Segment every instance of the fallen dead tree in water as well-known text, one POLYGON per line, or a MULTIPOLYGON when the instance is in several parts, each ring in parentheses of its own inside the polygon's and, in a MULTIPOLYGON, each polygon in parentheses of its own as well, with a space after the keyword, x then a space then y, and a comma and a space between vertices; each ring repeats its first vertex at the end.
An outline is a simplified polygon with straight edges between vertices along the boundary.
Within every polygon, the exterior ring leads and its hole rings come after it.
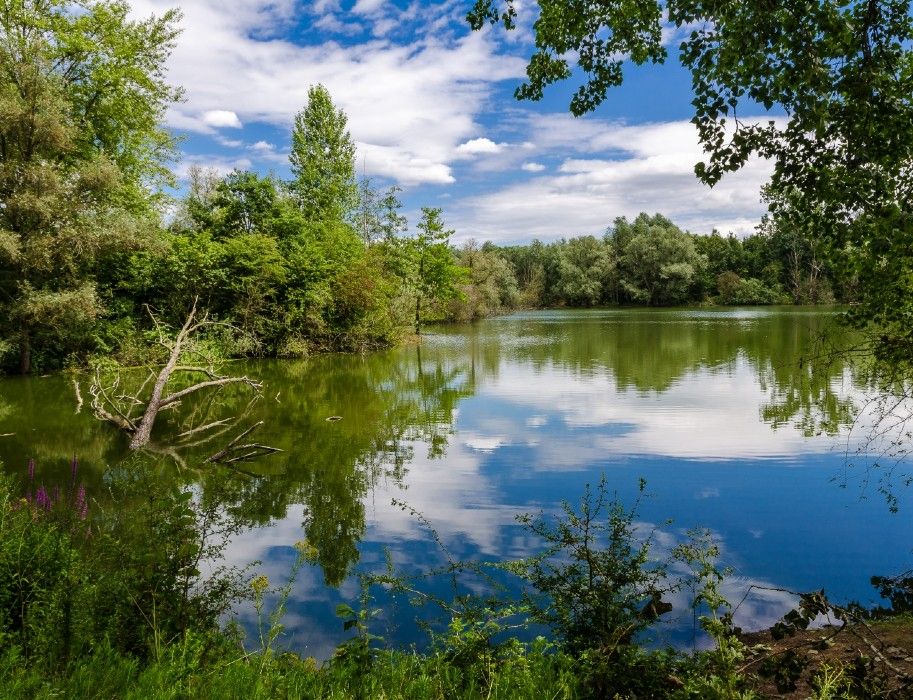
MULTIPOLYGON (((160 412, 178 406, 183 399, 202 390, 215 389, 232 384, 245 384, 259 394, 263 384, 246 376, 219 375, 212 366, 201 366, 182 364, 182 353, 186 353, 194 334, 207 327, 227 325, 221 322, 213 321, 205 313, 198 318, 196 299, 193 307, 183 325, 173 339, 167 335, 155 315, 150 311, 150 315, 159 333, 159 343, 169 351, 168 361, 156 374, 153 370, 135 393, 125 393, 121 388, 121 378, 119 374, 106 386, 100 370, 96 370, 95 377, 89 389, 92 410, 98 419, 111 423, 131 436, 129 446, 131 450, 141 450, 149 444, 153 427, 160 412), (167 385, 175 376, 202 375, 203 380, 174 391, 166 392, 167 385), (146 387, 154 380, 149 398, 143 398, 146 387)), ((264 454, 277 449, 257 445, 264 454)), ((229 447, 253 429, 251 428, 230 444, 229 447)), ((203 430, 226 421, 218 421, 214 424, 198 429, 203 430)))

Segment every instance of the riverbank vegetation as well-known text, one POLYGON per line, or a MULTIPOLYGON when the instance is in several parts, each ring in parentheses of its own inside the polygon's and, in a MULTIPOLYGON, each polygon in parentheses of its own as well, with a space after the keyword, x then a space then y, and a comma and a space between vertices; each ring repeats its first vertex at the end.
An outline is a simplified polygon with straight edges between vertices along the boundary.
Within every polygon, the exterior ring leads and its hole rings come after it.
POLYGON ((746 640, 733 625, 732 606, 719 592, 726 573, 717 567, 718 550, 707 533, 697 533, 670 553, 662 554, 651 533, 639 530, 636 504, 628 509, 612 498, 603 480, 555 519, 533 514, 519 518, 541 543, 541 552, 525 559, 484 565, 451 561, 441 570, 403 578, 392 567, 362 572, 359 599, 336 606, 340 624, 352 635, 322 664, 285 649, 281 625, 287 598, 299 569, 318 563, 320 555, 308 540, 296 543, 288 581, 276 585, 252 569, 213 568, 227 541, 244 524, 214 501, 173 485, 151 463, 135 460, 105 474, 105 493, 86 494, 74 460, 70 481, 64 486, 44 484, 40 470, 30 463, 24 486, 6 476, 0 483, 0 680, 6 698, 94 697, 117 698, 524 698, 761 698, 760 687, 780 696, 804 684, 813 698, 908 698, 910 679, 894 645, 910 631, 908 612, 910 579, 879 579, 876 583, 891 606, 873 611, 831 605, 821 592, 797 597, 797 608, 772 629, 773 640, 746 640), (687 652, 656 648, 651 632, 674 607, 666 600, 682 590, 694 593, 681 599, 694 609, 709 645, 705 651, 687 652), (398 595, 429 624, 429 643, 413 649, 390 648, 383 638, 384 620, 375 598, 398 595), (253 605, 258 617, 252 630, 226 621, 226 611, 243 598, 253 605), (848 637, 866 643, 865 652, 827 662, 827 650, 848 637), (422 590, 431 575, 453 580, 452 597, 442 598, 422 590), (810 635, 804 631, 819 614, 828 614, 837 625, 810 635), (488 596, 467 595, 463 579, 488 580, 488 596))
MULTIPOLYGON (((913 336, 910 192, 911 124, 910 15, 902 2, 850 3, 847 10, 810 13, 790 2, 782 13, 737 2, 728 9, 672 1, 666 16, 678 26, 707 25, 682 43, 682 61, 694 70, 698 129, 709 156, 696 173, 710 185, 757 153, 775 160, 775 177, 766 193, 773 214, 755 236, 694 235, 658 214, 616 219, 602 236, 505 247, 456 242, 442 209, 425 206, 414 223, 405 218, 398 187, 378 191, 357 173, 345 116, 320 84, 312 87, 291 132, 290 177, 191 169, 184 194, 170 198, 175 139, 163 126, 165 110, 181 93, 164 79, 166 60, 178 37, 179 12, 136 21, 124 2, 23 1, 0 5, 0 367, 25 374, 108 359, 107 366, 163 363, 163 339, 200 309, 212 327, 194 341, 208 360, 244 356, 296 357, 317 351, 364 351, 385 347, 437 320, 469 321, 516 307, 854 302, 851 319, 870 332, 871 347, 881 359, 908 364, 913 336), (725 120, 743 96, 789 113, 789 129, 748 127, 730 136, 725 120)), ((800 640, 796 646, 750 647, 734 625, 733 605, 723 597, 715 543, 701 532, 662 558, 637 526, 636 512, 611 499, 603 483, 554 521, 527 514, 520 520, 543 547, 539 556, 485 565, 453 561, 435 574, 454 581, 452 598, 436 598, 390 567, 360 573, 362 595, 335 610, 350 636, 324 665, 283 649, 280 626, 291 583, 302 566, 320 565, 328 582, 341 583, 358 559, 358 529, 342 534, 328 493, 307 517, 315 537, 296 543, 290 582, 277 587, 253 569, 213 568, 229 538, 247 526, 243 507, 258 495, 249 482, 183 488, 140 461, 108 469, 101 493, 86 494, 75 459, 67 484, 45 484, 30 465, 25 483, 0 479, 0 685, 7 697, 499 697, 748 698, 794 691, 801 679, 816 698, 910 697, 911 677, 876 632, 879 617, 909 611, 913 581, 905 577, 875 580, 891 610, 834 605, 821 594, 806 594, 770 635, 800 640), (427 646, 406 650, 385 645, 375 600, 386 595, 409 601, 417 615, 436 609, 427 646), (670 610, 669 593, 694 590, 685 608, 697 617, 710 648, 702 652, 655 648, 650 634, 670 610), (841 630, 865 641, 862 653, 813 664, 841 630), (259 624, 246 632, 225 619, 242 599, 254 606, 259 624), (802 634, 822 614, 839 626, 827 639, 802 634), (469 595, 463 577, 485 580, 492 595, 469 595)), ((560 2, 540 0, 539 48, 520 96, 538 97, 546 85, 570 74, 564 55, 601 67, 571 105, 579 114, 595 107, 608 87, 621 81, 618 55, 642 62, 664 59, 660 4, 626 4, 615 39, 587 44, 605 23, 563 22, 560 2)), ((830 374, 817 384, 800 381, 785 412, 825 399, 842 420, 850 409, 832 400, 830 374)), ((415 393, 449 417, 461 389, 424 379, 419 358, 415 393)), ((386 448, 401 468, 399 446, 384 435, 347 439, 349 451, 373 455, 386 448)), ((512 22, 512 5, 479 0, 471 23, 512 22)), ((352 482, 316 475, 321 488, 346 492, 353 511, 365 507, 352 482)), ((274 482, 259 495, 278 509, 287 503, 274 482)), ((648 385, 671 381, 651 366, 648 385)), ((214 426, 190 425, 179 437, 214 426)), ((432 450, 447 441, 432 434, 432 450)))

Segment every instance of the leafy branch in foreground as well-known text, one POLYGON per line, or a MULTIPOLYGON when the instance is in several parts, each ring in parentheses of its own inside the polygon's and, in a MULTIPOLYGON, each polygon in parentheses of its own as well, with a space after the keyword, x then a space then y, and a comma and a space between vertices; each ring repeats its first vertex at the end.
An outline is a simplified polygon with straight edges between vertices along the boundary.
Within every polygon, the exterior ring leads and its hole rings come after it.
POLYGON ((563 516, 550 523, 542 516, 520 515, 517 520, 546 543, 546 551, 522 564, 522 574, 547 600, 532 600, 535 620, 550 626, 571 650, 596 649, 609 656, 621 646, 630 644, 634 638, 673 607, 662 599, 665 594, 675 591, 679 585, 669 580, 666 564, 651 557, 652 534, 644 539, 639 536, 636 517, 645 486, 644 480, 640 481, 640 496, 632 508, 628 509, 616 498, 610 500, 604 474, 595 489, 588 484, 576 510, 567 502, 562 503, 563 516))

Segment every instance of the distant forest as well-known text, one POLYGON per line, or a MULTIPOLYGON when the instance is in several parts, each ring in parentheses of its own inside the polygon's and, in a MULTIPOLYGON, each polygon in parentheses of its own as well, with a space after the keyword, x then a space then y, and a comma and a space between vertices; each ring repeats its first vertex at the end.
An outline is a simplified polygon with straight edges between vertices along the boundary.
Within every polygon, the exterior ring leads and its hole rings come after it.
MULTIPOLYGON (((528 308, 565 306, 632 305, 665 306, 704 303, 731 305, 814 304, 852 301, 852 285, 839 288, 834 282, 833 273, 816 249, 814 241, 794 231, 785 231, 764 222, 759 232, 743 239, 718 234, 700 235, 684 232, 662 215, 641 214, 632 222, 618 217, 602 238, 583 236, 546 244, 536 241, 529 245, 502 247, 485 244, 480 250, 504 258, 517 286, 515 304, 528 308)), ((469 244, 457 252, 461 264, 472 269, 476 246, 469 244)), ((483 276, 474 273, 473 279, 478 286, 483 276)), ((502 285, 513 284, 508 277, 502 285)))

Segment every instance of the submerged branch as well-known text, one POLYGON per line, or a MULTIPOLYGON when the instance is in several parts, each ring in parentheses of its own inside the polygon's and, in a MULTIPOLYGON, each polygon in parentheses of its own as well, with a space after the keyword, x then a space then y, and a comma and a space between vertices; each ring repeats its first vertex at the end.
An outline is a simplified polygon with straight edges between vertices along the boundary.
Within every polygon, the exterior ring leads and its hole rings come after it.
POLYGON ((282 451, 281 449, 257 443, 238 444, 242 439, 264 424, 263 420, 259 421, 240 433, 228 443, 226 447, 207 458, 206 462, 231 464, 238 462, 249 461, 257 457, 282 451), (242 455, 237 453, 248 451, 242 455))

